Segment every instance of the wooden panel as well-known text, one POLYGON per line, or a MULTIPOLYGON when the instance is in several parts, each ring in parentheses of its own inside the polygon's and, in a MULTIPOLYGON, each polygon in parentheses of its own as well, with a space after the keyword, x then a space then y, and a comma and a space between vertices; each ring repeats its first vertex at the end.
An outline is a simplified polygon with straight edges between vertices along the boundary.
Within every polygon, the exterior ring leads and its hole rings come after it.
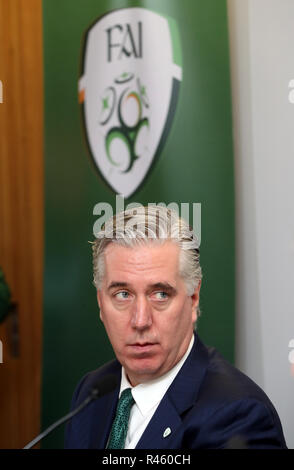
POLYGON ((19 357, 14 357, 9 347, 9 318, 0 327, 0 338, 3 343, 3 362, 0 366, 0 448, 20 448, 39 432, 40 424, 40 405, 42 326, 43 226, 43 77, 42 4, 41 0, 0 0, 0 79, 3 85, 3 102, 0 106, 0 265, 3 269, 12 292, 14 301, 18 304, 20 341, 19 348, 19 357))

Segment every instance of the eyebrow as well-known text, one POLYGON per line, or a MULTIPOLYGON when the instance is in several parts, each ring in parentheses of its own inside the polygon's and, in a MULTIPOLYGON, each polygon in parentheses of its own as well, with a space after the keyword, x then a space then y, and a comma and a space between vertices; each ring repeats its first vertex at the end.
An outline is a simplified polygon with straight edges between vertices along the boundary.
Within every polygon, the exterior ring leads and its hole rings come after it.
MULTIPOLYGON (((154 289, 160 289, 168 292, 172 294, 174 294, 178 291, 173 286, 168 283, 160 282, 148 285, 147 290, 148 291, 154 289)), ((126 282, 117 281, 112 281, 106 290, 110 290, 116 288, 131 288, 131 285, 126 282)))
POLYGON ((121 282, 115 281, 114 282, 110 282, 112 283, 108 286, 107 290, 108 290, 119 287, 129 287, 129 284, 125 282, 121 282))
POLYGON ((164 283, 161 282, 153 284, 149 286, 148 285, 148 290, 149 288, 154 289, 160 289, 166 291, 168 291, 170 293, 175 293, 177 292, 175 288, 168 283, 164 283))

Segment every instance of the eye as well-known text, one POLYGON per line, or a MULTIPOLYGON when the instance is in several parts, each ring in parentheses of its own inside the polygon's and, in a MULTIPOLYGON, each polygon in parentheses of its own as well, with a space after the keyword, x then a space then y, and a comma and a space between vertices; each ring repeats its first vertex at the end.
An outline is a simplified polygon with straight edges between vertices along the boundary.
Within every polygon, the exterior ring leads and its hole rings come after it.
POLYGON ((114 295, 116 299, 120 300, 124 300, 129 298, 129 293, 126 291, 121 291, 119 292, 118 292, 114 295))
POLYGON ((154 295, 156 300, 163 301, 163 300, 167 300, 169 297, 169 296, 166 292, 162 291, 158 292, 157 291, 154 295))

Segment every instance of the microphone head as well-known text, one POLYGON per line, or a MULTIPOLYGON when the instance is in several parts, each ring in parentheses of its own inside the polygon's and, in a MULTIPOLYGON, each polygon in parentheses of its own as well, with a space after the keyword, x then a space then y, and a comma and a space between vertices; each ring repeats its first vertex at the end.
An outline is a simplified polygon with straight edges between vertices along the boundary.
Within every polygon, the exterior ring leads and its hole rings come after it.
POLYGON ((240 435, 235 435, 228 440, 226 445, 226 449, 247 449, 247 442, 244 436, 240 435))
POLYGON ((93 385, 90 393, 93 399, 104 396, 106 394, 114 390, 118 384, 118 381, 116 376, 112 374, 109 374, 98 380, 93 385))

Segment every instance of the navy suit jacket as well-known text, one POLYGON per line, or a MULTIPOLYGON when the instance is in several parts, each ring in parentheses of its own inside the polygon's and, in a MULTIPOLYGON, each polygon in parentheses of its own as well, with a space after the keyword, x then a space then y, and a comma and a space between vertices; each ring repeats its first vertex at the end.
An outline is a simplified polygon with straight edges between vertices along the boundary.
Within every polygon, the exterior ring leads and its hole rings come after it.
MULTIPOLYGON (((160 403, 138 443, 135 449, 208 449, 246 447, 252 449, 287 448, 279 418, 273 405, 263 391, 249 378, 225 360, 215 348, 206 347, 196 334, 194 345, 188 357, 160 403), (163 437, 164 431, 169 427, 172 431, 167 437, 163 437)), ((79 383, 74 393, 71 408, 73 409, 82 403, 97 380, 109 374, 117 375, 118 383, 113 391, 94 401, 72 419, 67 426, 66 431, 65 448, 96 449, 105 449, 115 413, 120 388, 121 366, 118 361, 114 360, 98 369, 87 374, 79 383)))

